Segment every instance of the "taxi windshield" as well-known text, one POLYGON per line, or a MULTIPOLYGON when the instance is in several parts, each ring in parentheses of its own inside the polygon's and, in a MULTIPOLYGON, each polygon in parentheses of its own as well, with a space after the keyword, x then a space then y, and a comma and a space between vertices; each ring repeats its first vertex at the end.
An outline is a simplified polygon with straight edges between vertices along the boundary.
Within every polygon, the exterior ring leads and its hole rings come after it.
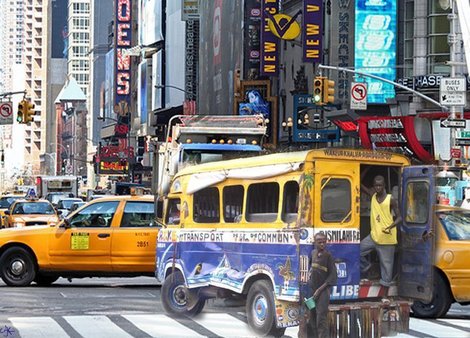
POLYGON ((439 213, 438 217, 444 228, 450 240, 470 240, 470 212, 459 212, 453 211, 451 212, 445 212, 439 213))
POLYGON ((32 203, 24 202, 20 202, 15 204, 12 214, 30 214, 28 215, 37 214, 53 214, 56 212, 55 211, 51 204, 50 204, 46 202, 36 202, 32 203))

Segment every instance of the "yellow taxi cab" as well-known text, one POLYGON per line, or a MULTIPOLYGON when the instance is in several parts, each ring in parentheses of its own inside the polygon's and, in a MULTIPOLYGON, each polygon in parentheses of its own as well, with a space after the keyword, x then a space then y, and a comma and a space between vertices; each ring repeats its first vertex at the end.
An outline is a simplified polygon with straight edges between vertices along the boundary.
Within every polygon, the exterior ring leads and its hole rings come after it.
POLYGON ((8 194, 0 197, 0 227, 3 228, 5 227, 4 221, 5 215, 5 211, 9 209, 9 208, 16 200, 24 198, 24 194, 8 194))
POLYGON ((154 222, 154 196, 116 196, 98 199, 84 205, 55 226, 34 226, 3 229, 0 233, 0 277, 9 286, 25 286, 34 281, 39 285, 49 285, 61 277, 72 278, 76 277, 129 276, 154 276, 156 243, 158 228, 154 222))
POLYGON ((460 208, 438 205, 435 215, 435 225, 436 253, 434 267, 434 284, 432 300, 428 303, 419 302, 415 302, 412 307, 413 312, 416 317, 425 318, 436 318, 444 316, 448 311, 452 303, 456 302, 462 305, 466 305, 470 304, 470 261, 469 257, 470 239, 470 210, 460 208))
POLYGON ((15 201, 5 213, 5 228, 14 227, 21 227, 37 225, 46 225, 51 226, 56 225, 59 221, 59 216, 56 210, 50 202, 44 199, 29 198, 25 199, 19 199, 15 201))

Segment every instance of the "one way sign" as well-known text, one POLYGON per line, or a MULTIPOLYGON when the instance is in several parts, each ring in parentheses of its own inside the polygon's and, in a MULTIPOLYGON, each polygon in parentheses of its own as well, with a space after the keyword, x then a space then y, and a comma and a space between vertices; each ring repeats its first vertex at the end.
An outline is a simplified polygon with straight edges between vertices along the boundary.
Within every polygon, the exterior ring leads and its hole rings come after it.
POLYGON ((449 119, 441 119, 440 122, 440 126, 446 128, 465 128, 466 126, 466 120, 464 119, 451 119, 447 118, 449 119))

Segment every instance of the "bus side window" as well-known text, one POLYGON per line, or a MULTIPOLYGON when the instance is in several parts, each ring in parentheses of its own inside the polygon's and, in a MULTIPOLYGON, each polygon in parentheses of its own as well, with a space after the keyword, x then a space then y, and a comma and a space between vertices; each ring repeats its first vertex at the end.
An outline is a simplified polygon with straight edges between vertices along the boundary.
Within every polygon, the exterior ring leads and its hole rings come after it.
POLYGON ((199 223, 216 223, 220 222, 220 217, 219 192, 218 188, 212 187, 195 192, 193 200, 193 218, 194 222, 199 223))
POLYGON ((279 183, 262 183, 252 184, 248 187, 246 219, 249 222, 272 222, 277 219, 279 199, 279 183))
POLYGON ((170 199, 168 200, 168 204, 166 216, 166 221, 165 223, 169 225, 176 225, 180 223, 180 215, 181 203, 179 198, 173 198, 175 199, 170 199))
POLYGON ((241 185, 234 186, 227 186, 223 188, 223 201, 224 221, 227 223, 235 223, 240 222, 243 211, 243 205, 244 187, 241 185))
POLYGON ((298 182, 294 181, 290 181, 285 183, 284 187, 283 200, 283 208, 281 217, 284 222, 288 223, 295 222, 297 218, 298 207, 299 201, 299 186, 298 182))
POLYGON ((321 218, 323 222, 345 222, 351 220, 351 183, 346 179, 332 178, 330 179, 323 179, 321 184, 322 188, 321 193, 321 218))

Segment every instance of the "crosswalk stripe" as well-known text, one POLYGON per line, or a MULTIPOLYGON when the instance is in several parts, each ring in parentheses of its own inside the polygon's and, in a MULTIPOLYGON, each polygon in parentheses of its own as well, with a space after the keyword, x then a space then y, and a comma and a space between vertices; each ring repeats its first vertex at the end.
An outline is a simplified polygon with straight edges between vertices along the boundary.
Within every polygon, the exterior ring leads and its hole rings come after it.
POLYGON ((104 316, 89 316, 83 315, 85 316, 62 316, 79 334, 85 338, 96 338, 102 337, 107 338, 111 337, 116 338, 132 338, 132 336, 127 333, 118 326, 111 321, 108 317, 104 316))
POLYGON ((62 328, 53 318, 49 317, 10 317, 9 320, 12 324, 15 331, 20 334, 22 338, 52 337, 59 338, 67 338, 70 336, 62 328))
POLYGON ((193 319, 194 321, 203 326, 209 330, 222 337, 255 337, 255 333, 249 329, 248 325, 244 322, 228 314, 222 313, 203 313, 193 319))
MULTIPOLYGON (((470 329, 470 321, 466 319, 437 319, 437 322, 442 322, 444 326, 446 323, 449 324, 461 327, 463 329, 470 329)), ((468 330, 467 332, 469 332, 468 330)))
MULTIPOLYGON (((238 317, 225 313, 204 313, 186 322, 177 321, 166 314, 133 314, 121 315, 122 320, 126 320, 134 326, 134 330, 138 329, 150 336, 158 338, 175 337, 203 337, 208 334, 190 325, 197 325, 220 337, 256 337, 255 333, 251 331, 243 318, 238 317)), ((12 317, 8 318, 15 333, 14 337, 31 338, 43 337, 68 338, 71 328, 84 338, 99 337, 128 338, 132 337, 131 330, 123 325, 123 329, 106 315, 83 315, 79 316, 66 316, 54 318, 50 317, 12 317)), ((437 337, 468 338, 470 330, 470 321, 462 319, 439 319, 433 321, 415 318, 410 318, 410 333, 397 335, 398 338, 427 337, 437 337)), ((297 337, 298 327, 286 328, 285 337, 297 337)))
POLYGON ((447 337, 458 338, 462 337, 468 338, 469 334, 463 330, 447 326, 437 324, 428 320, 421 319, 415 318, 410 318, 410 329, 423 333, 432 337, 447 337))
POLYGON ((150 315, 121 315, 141 330, 147 333, 153 337, 205 337, 198 334, 191 329, 183 325, 171 318, 165 315, 161 314, 154 314, 150 315))

